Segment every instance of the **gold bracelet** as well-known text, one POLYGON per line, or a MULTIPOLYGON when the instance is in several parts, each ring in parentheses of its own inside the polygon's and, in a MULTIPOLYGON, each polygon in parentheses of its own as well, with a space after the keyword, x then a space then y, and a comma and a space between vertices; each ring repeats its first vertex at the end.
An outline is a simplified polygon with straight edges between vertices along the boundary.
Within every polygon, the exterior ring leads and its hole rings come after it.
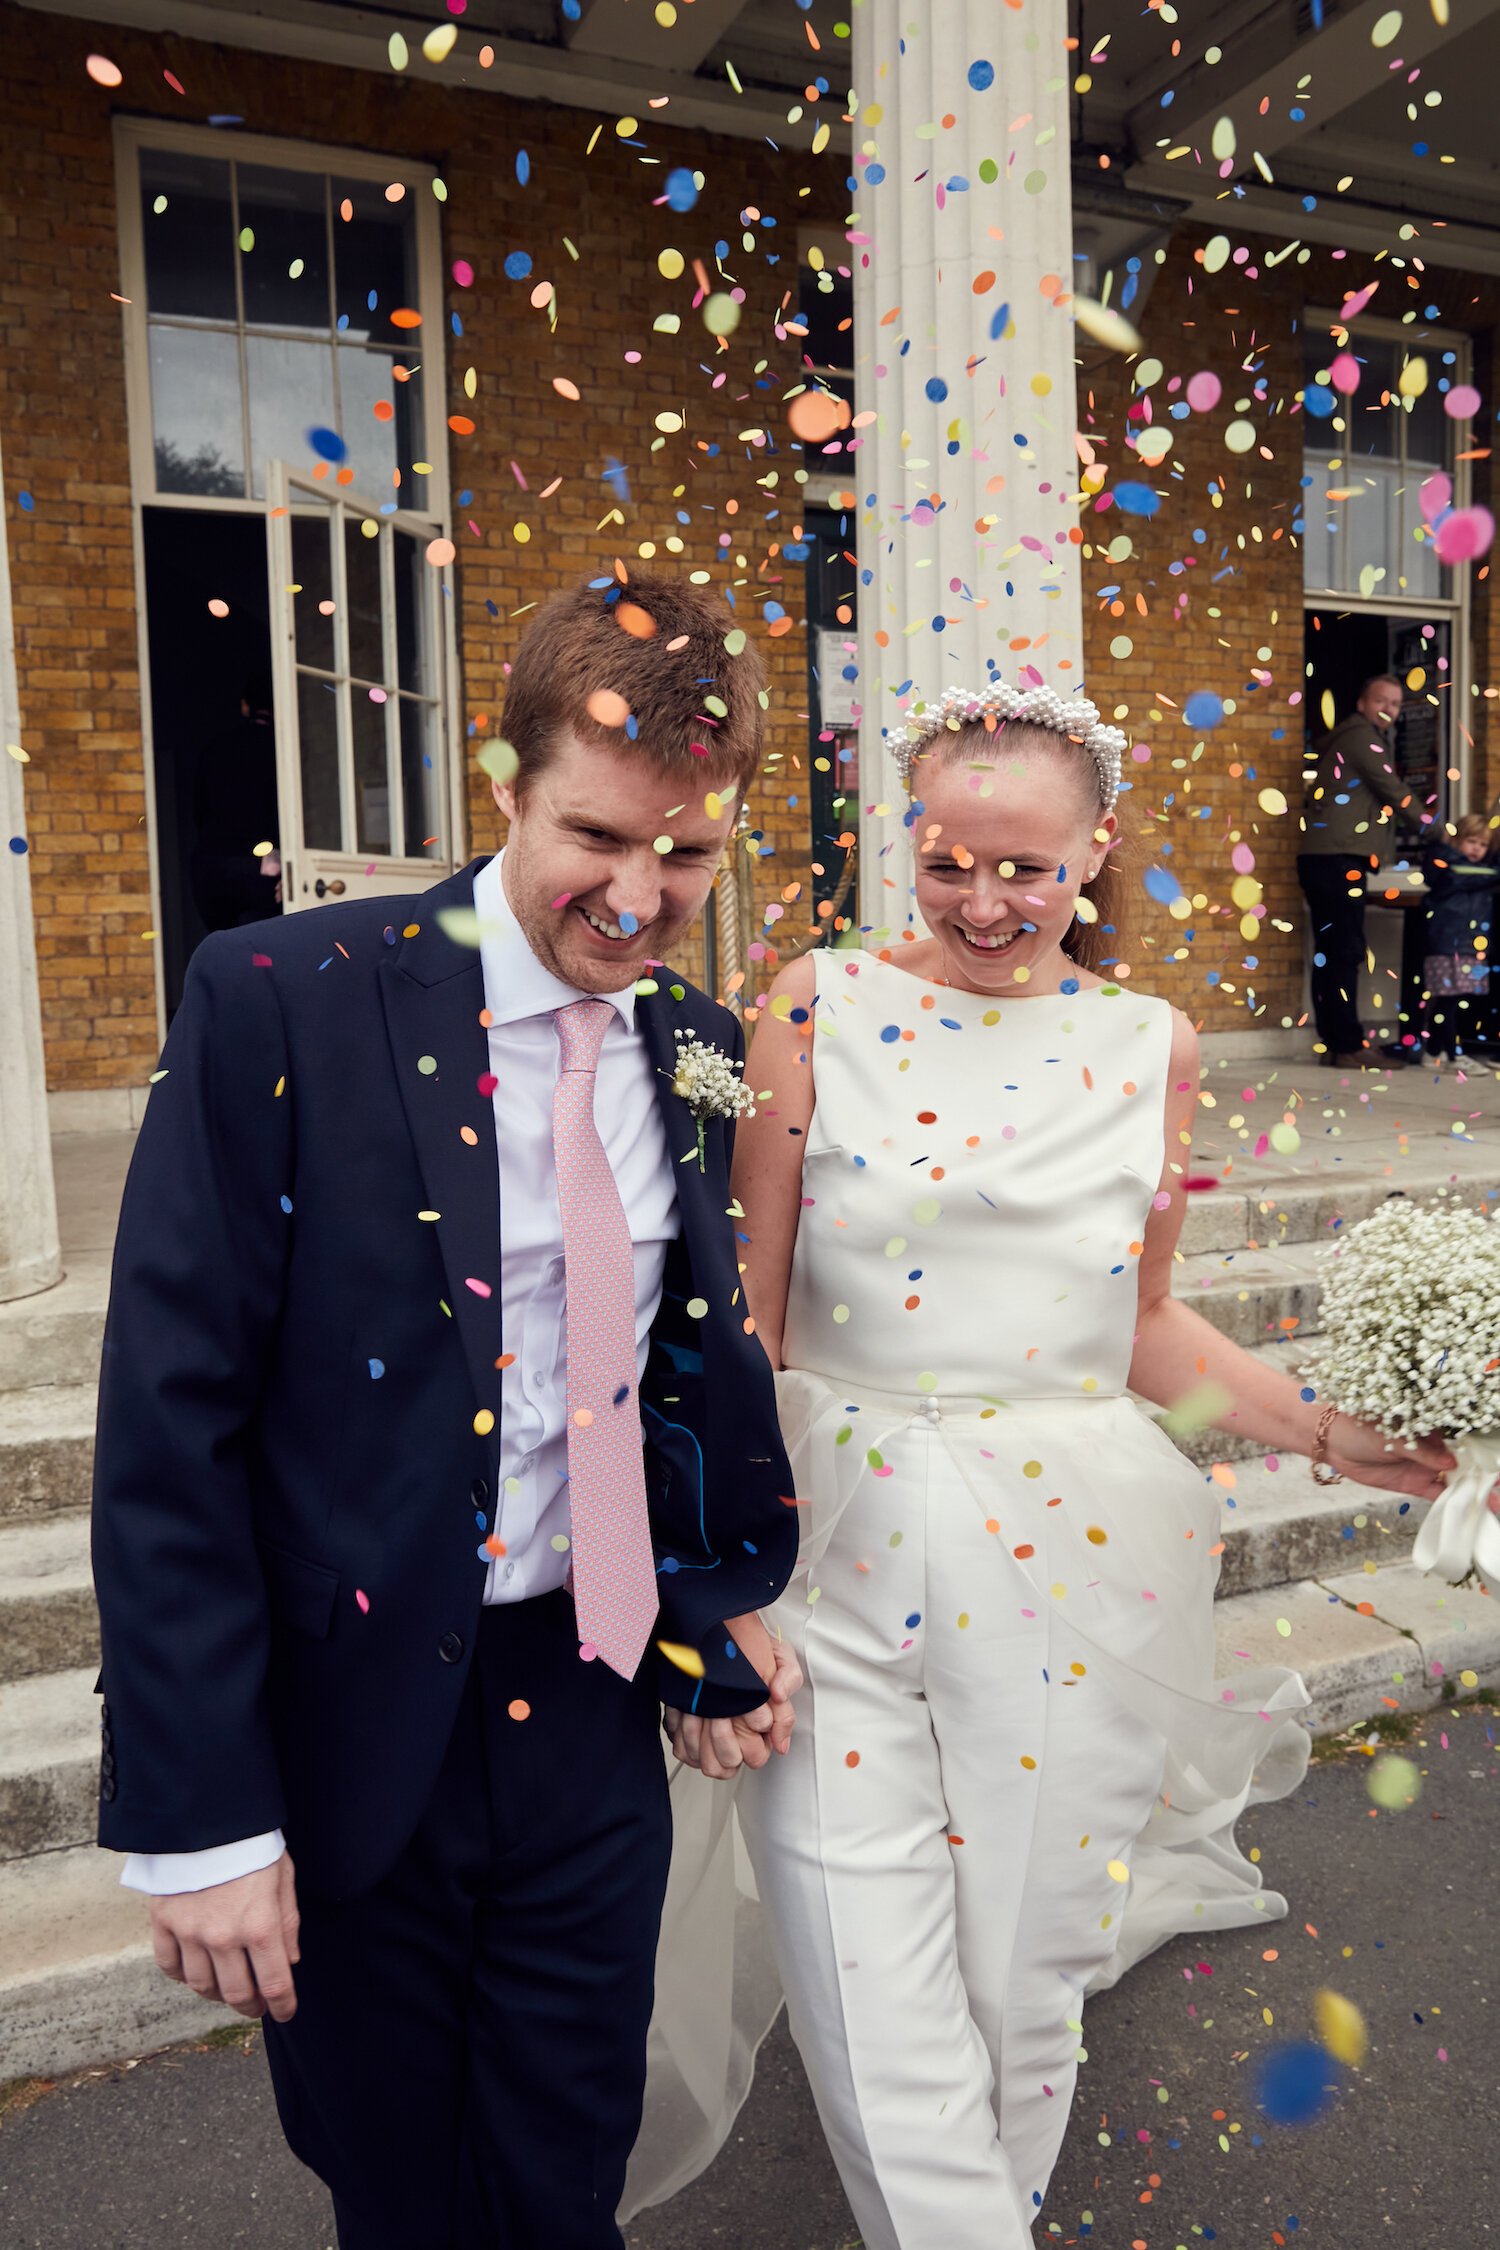
POLYGON ((1336 1485, 1343 1481, 1341 1474, 1332 1469, 1327 1459, 1327 1447, 1330 1428, 1339 1410, 1332 1404, 1322 1407, 1315 1429, 1311 1460, 1312 1474, 1315 1482, 1324 1486, 1336 1485))

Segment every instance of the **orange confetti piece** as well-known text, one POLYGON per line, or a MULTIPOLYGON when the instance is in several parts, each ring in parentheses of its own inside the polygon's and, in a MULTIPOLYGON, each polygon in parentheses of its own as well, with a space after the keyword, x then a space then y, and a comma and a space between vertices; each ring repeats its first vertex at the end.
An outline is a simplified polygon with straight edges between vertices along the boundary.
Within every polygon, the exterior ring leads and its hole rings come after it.
POLYGON ((392 325, 403 330, 411 330, 420 326, 422 318, 420 312, 408 307, 401 307, 393 310, 389 316, 392 325))

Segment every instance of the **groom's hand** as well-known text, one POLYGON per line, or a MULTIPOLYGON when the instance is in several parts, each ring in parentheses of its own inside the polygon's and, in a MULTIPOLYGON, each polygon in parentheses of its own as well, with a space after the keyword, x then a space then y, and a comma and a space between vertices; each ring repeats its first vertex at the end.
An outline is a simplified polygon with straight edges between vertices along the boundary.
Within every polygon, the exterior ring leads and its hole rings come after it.
POLYGON ((678 1759, 715 1779, 729 1779, 745 1766, 755 1770, 768 1764, 773 1751, 785 1753, 795 1721, 791 1699, 804 1683, 801 1670, 790 1648, 783 1642, 773 1646, 767 1702, 738 1718, 709 1720, 669 1708, 666 1713, 667 1729, 678 1759))
POLYGON ((218 2000, 252 2020, 269 2012, 277 2022, 289 2021, 297 2009, 292 1967, 300 1958, 294 1872, 290 1854, 284 1853, 272 1866, 204 1890, 154 1898, 151 1903, 152 1941, 156 1962, 166 1976, 185 1984, 207 2000, 218 2000))

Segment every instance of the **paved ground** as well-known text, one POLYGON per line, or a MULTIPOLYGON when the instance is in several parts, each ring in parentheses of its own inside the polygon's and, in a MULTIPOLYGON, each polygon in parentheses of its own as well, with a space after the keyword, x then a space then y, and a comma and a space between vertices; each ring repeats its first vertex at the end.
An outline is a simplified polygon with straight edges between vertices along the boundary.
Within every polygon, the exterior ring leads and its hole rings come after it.
MULTIPOLYGON (((1500 1714, 1474 1704, 1426 1719, 1405 1750, 1424 1776, 1416 1803, 1398 1812, 1375 1811, 1368 1790, 1372 1761, 1348 1750, 1319 1761, 1297 1799, 1249 1816, 1243 1828, 1293 1902, 1287 1923, 1167 1947, 1087 2012, 1086 2063, 1067 2145, 1036 2238, 1114 2250, 1269 2250, 1363 2250, 1385 2241, 1412 2250, 1473 2250, 1500 2237, 1495 2181, 1494 1880, 1500 1714), (1370 2051, 1323 2122, 1300 2131, 1268 2124, 1254 2105, 1255 2070, 1276 2044, 1309 2035, 1315 1991, 1327 1985, 1357 2003, 1369 2025, 1370 2051)), ((333 2250, 324 2192, 283 2149, 254 2037, 232 2047, 186 2048, 13 2098, 0 2123, 0 2243, 13 2250, 333 2250)), ((708 2176, 630 2230, 630 2250, 849 2250, 857 2238, 817 2131, 795 2056, 781 2033, 770 2042, 737 2135, 708 2176)))

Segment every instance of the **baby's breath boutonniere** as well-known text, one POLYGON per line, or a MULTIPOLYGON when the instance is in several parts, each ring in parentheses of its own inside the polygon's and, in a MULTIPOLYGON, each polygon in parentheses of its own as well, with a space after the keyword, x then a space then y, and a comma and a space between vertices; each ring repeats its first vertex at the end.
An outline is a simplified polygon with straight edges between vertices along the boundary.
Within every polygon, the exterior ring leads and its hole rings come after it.
POLYGON ((716 1117, 731 1119, 754 1113, 751 1092, 741 1083, 738 1074, 744 1068, 721 1049, 703 1042, 695 1030, 679 1029, 675 1032, 677 1055, 671 1090, 686 1103, 697 1127, 697 1154, 700 1172, 706 1169, 705 1130, 707 1121, 716 1117))

